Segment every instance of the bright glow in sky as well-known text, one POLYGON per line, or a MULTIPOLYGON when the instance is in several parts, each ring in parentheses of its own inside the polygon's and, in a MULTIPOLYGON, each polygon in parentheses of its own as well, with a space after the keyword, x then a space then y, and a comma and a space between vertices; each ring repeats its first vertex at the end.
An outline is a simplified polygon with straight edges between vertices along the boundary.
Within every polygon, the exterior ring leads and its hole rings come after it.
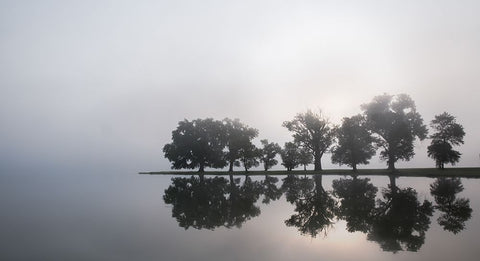
MULTIPOLYGON (((327 1, 167 1, 25 1, 1 1, 0 6, 0 138, 2 168, 89 166, 93 168, 109 164, 134 171, 168 169, 170 164, 164 159, 161 150, 180 120, 209 117, 220 119, 225 117, 236 118, 260 130, 260 137, 282 144, 290 139, 290 134, 281 126, 282 122, 309 108, 322 110, 335 123, 339 123, 342 117, 360 113, 360 105, 385 92, 390 94, 407 93, 413 98, 427 123, 437 114, 448 111, 466 128, 465 145, 459 148, 463 155, 459 166, 479 166, 480 139, 478 122, 480 70, 480 20, 477 13, 480 7, 477 1, 327 1)), ((418 144, 414 160, 398 166, 415 167, 429 167, 435 164, 425 156, 429 140, 418 144)), ((385 163, 373 158, 371 167, 384 167, 385 163)), ((322 160, 326 168, 333 167, 327 154, 322 160)))

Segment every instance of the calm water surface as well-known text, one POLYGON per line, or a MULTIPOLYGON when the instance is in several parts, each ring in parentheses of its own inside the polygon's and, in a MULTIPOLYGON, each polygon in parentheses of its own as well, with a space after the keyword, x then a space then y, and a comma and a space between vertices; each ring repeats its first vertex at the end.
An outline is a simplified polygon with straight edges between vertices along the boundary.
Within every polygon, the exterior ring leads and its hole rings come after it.
POLYGON ((480 179, 442 180, 426 178, 352 177, 337 176, 299 177, 278 176, 278 181, 273 177, 231 178, 227 177, 154 176, 131 173, 57 173, 17 173, 0 175, 0 196, 1 260, 294 260, 479 260, 478 236, 480 231, 480 179))

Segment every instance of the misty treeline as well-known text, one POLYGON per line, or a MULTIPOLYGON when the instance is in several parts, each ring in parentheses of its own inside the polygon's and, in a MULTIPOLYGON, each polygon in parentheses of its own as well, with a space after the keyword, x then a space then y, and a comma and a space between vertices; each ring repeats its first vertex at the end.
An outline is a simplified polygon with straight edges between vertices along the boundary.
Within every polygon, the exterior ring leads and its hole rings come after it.
POLYGON ((421 115, 416 110, 415 103, 408 94, 391 95, 385 94, 374 97, 371 102, 361 105, 362 113, 349 117, 344 117, 340 125, 333 124, 320 112, 307 111, 298 114, 291 120, 283 122, 282 126, 288 129, 292 134, 293 140, 281 146, 266 139, 261 140, 261 147, 257 147, 252 141, 259 136, 259 131, 243 123, 238 119, 230 119, 216 120, 211 118, 179 121, 177 128, 172 132, 172 142, 163 147, 164 156, 172 163, 172 169, 198 169, 202 172, 207 168, 224 168, 228 166, 229 171, 241 166, 247 171, 262 164, 265 171, 278 164, 277 155, 279 154, 284 167, 289 171, 301 166, 306 170, 306 166, 313 163, 315 172, 322 170, 322 156, 330 151, 332 163, 350 166, 355 172, 359 164, 368 164, 370 159, 380 150, 380 158, 386 162, 389 170, 393 171, 398 160, 408 161, 414 157, 414 141, 430 138, 431 142, 427 149, 428 156, 434 160, 438 168, 443 169, 446 164, 456 164, 462 154, 452 148, 464 143, 463 138, 465 134, 463 126, 457 123, 455 117, 446 112, 435 116, 430 125, 434 133, 430 135, 421 115))

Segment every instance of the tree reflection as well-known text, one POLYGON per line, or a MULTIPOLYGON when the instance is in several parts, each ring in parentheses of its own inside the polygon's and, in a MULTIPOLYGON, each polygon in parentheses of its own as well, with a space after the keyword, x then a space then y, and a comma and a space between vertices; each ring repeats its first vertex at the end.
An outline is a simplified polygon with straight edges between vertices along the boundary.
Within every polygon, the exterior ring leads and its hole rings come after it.
POLYGON ((436 205, 435 208, 442 212, 440 216, 437 220, 444 230, 450 231, 455 234, 461 231, 465 228, 465 222, 471 218, 472 208, 471 210, 469 199, 463 198, 456 198, 456 195, 464 189, 462 184, 460 178, 437 178, 430 186, 431 195, 435 198, 436 205))
POLYGON ((366 178, 360 179, 355 176, 351 179, 341 179, 333 180, 333 195, 337 197, 340 201, 340 205, 337 209, 336 213, 338 218, 346 220, 347 226, 347 230, 350 232, 362 231, 361 232, 367 233, 371 226, 371 222, 373 218, 373 214, 375 209, 375 197, 378 190, 370 181, 370 179, 366 178))
POLYGON ((232 175, 230 175, 229 195, 227 202, 227 206, 224 213, 226 220, 225 226, 229 228, 234 226, 239 227, 245 222, 250 219, 259 215, 260 214, 260 210, 258 206, 254 205, 258 199, 262 191, 259 182, 255 181, 252 181, 250 177, 247 175, 243 184, 244 185, 239 185, 240 179, 234 180, 232 175))
POLYGON ((430 217, 433 212, 433 208, 431 202, 425 200, 421 205, 417 198, 417 192, 412 188, 406 188, 402 189, 397 187, 395 183, 395 177, 391 176, 389 188, 383 191, 383 200, 378 200, 374 215, 372 222, 372 226, 367 236, 368 240, 374 241, 380 244, 381 248, 385 251, 397 252, 402 250, 415 251, 419 250, 424 243, 425 239, 425 234, 429 227, 430 223, 430 217))
POLYGON ((322 175, 314 175, 314 186, 310 186, 311 182, 308 178, 299 179, 292 176, 287 177, 286 179, 289 183, 287 192, 289 193, 288 200, 294 203, 296 214, 292 215, 289 219, 285 221, 286 225, 297 227, 302 234, 307 234, 315 237, 318 233, 322 232, 326 235, 328 229, 331 225, 332 227, 335 210, 335 201, 322 187, 322 175))
POLYGON ((187 229, 190 227, 197 229, 213 229, 223 226, 229 228, 234 226, 239 227, 248 220, 260 214, 260 208, 254 205, 258 199, 261 192, 261 187, 257 181, 252 181, 248 176, 242 185, 240 185, 240 179, 235 180, 230 175, 230 183, 223 177, 204 178, 203 176, 197 177, 193 176, 189 178, 172 178, 172 184, 165 191, 163 198, 166 204, 172 204, 172 215, 177 221, 180 227, 187 229))
POLYGON ((278 200, 281 196, 282 196, 283 192, 281 188, 277 187, 276 183, 278 182, 278 178, 270 176, 271 175, 265 175, 265 179, 260 183, 261 185, 264 198, 261 203, 268 204, 272 201, 278 200))

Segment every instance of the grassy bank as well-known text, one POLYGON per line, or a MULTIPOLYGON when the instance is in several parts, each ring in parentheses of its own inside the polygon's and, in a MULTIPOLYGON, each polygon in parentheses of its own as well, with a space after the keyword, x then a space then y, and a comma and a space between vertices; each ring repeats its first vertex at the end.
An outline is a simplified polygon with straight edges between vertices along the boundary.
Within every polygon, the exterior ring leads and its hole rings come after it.
MULTIPOLYGON (((295 170, 291 171, 279 170, 266 171, 254 170, 248 172, 242 171, 235 171, 231 172, 225 171, 207 171, 202 174, 207 175, 228 175, 230 174, 243 176, 247 174, 251 176, 268 175, 286 175, 290 174, 299 175, 313 175, 317 174, 326 175, 351 175, 356 174, 360 176, 371 176, 392 175, 391 171, 384 169, 360 169, 355 174, 352 170, 338 169, 326 169, 328 170, 317 171, 309 170, 305 171, 301 170, 295 170)), ((449 168, 442 170, 434 168, 402 168, 394 171, 393 174, 397 176, 414 177, 452 177, 475 178, 480 178, 480 168, 449 168)), ((141 172, 138 174, 161 175, 198 175, 199 171, 161 171, 157 172, 141 172)))

